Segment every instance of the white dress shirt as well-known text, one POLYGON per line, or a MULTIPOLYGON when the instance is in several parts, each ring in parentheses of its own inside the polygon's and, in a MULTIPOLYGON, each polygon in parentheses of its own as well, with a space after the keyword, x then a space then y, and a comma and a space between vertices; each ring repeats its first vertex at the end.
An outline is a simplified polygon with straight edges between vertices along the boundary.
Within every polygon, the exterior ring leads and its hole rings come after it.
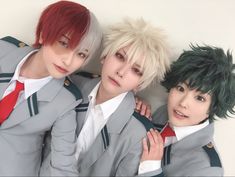
MULTIPOLYGON (((200 130, 209 125, 209 120, 208 120, 204 122, 204 123, 196 125, 190 126, 178 127, 174 126, 172 127, 174 131, 176 136, 174 137, 166 137, 164 144, 165 147, 171 144, 175 143, 188 136, 200 130)), ((140 163, 139 168, 138 174, 141 174, 157 170, 161 168, 161 160, 148 160, 140 163)))
POLYGON ((29 57, 29 56, 38 51, 38 49, 32 51, 23 58, 17 66, 14 74, 7 88, 4 93, 2 98, 3 98, 10 93, 15 89, 16 82, 17 80, 22 83, 24 83, 24 90, 20 92, 20 96, 19 97, 16 105, 15 106, 19 104, 21 102, 26 99, 34 93, 41 89, 41 88, 49 82, 52 78, 51 76, 46 77, 39 79, 31 79, 19 76, 21 68, 25 62, 29 57))
POLYGON ((83 127, 78 137, 77 142, 77 146, 75 156, 78 160, 80 152, 81 153, 85 153, 90 147, 95 140, 97 136, 110 118, 111 114, 113 114, 121 103, 125 96, 126 96, 127 92, 121 94, 115 97, 100 104, 96 105, 96 99, 97 93, 100 85, 100 81, 91 92, 88 97, 90 101, 86 115, 86 119, 83 127))

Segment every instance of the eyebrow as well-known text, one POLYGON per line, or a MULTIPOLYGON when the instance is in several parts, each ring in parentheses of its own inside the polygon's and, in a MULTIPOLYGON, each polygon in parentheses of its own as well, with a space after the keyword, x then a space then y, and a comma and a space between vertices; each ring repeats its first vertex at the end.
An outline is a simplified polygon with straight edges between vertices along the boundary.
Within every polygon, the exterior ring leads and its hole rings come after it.
POLYGON ((139 64, 135 63, 134 62, 134 66, 139 67, 137 68, 141 68, 141 66, 139 64))
POLYGON ((122 52, 122 50, 124 54, 127 59, 128 59, 128 56, 126 51, 123 49, 123 48, 117 51, 122 52))

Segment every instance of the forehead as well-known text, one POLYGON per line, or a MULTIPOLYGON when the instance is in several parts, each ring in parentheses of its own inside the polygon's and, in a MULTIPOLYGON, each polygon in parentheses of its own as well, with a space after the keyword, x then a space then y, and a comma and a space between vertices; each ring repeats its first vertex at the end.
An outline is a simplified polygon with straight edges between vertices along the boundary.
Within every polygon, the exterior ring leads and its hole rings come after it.
POLYGON ((206 95, 211 96, 211 92, 210 91, 206 92, 197 87, 194 87, 190 86, 189 82, 187 81, 179 84, 185 85, 183 86, 190 90, 195 92, 196 93, 202 94, 206 95))
POLYGON ((144 63, 143 54, 139 51, 130 47, 131 46, 125 46, 127 47, 123 47, 118 50, 117 51, 122 53, 124 56, 131 64, 136 65, 137 65, 142 68, 144 65, 144 63))

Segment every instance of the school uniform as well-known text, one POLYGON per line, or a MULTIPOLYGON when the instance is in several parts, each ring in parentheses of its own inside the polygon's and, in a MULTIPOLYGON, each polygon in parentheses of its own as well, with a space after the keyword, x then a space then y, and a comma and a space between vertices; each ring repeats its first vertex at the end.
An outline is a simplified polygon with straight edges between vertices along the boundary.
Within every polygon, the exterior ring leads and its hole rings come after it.
MULTIPOLYGON (((214 135, 214 124, 210 122, 210 124, 201 129, 170 145, 164 148, 164 155, 162 161, 162 168, 152 172, 143 174, 141 175, 145 176, 223 176, 223 169, 217 152, 214 146, 213 133, 214 135)), ((153 116, 153 122, 156 126, 159 131, 162 129, 167 122, 168 118, 167 111, 167 107, 163 106, 158 109, 153 116)))
MULTIPOLYGON (((62 79, 52 79, 39 90, 31 95, 26 100, 22 99, 18 102, 9 116, 0 126, 0 176, 38 176, 41 163, 42 152, 44 135, 46 131, 51 130, 52 136, 52 153, 50 173, 53 175, 64 175, 77 173, 74 169, 73 163, 75 160, 73 155, 75 148, 74 142, 75 142, 76 119, 75 118, 76 114, 73 108, 81 102, 81 94, 77 87, 68 80, 62 79)), ((12 77, 19 62, 34 49, 28 46, 20 48, 15 45, 18 41, 12 37, 8 37, 0 40, 0 99, 2 99, 12 77)))
MULTIPOLYGON (((79 172, 79 175, 84 176, 133 176, 137 174, 138 168, 139 163, 142 152, 142 140, 146 135, 147 131, 153 126, 150 121, 142 117, 134 111, 135 107, 135 101, 134 96, 132 92, 128 92, 122 100, 120 104, 114 112, 110 116, 107 122, 99 133, 90 147, 86 152, 79 154, 77 167, 79 172)), ((79 136, 85 122, 86 115, 88 110, 89 102, 88 96, 92 90, 97 84, 101 80, 98 78, 90 80, 82 79, 78 76, 74 75, 71 78, 75 84, 79 85, 83 96, 83 102, 76 108, 77 112, 77 125, 78 123, 77 135, 79 136)))

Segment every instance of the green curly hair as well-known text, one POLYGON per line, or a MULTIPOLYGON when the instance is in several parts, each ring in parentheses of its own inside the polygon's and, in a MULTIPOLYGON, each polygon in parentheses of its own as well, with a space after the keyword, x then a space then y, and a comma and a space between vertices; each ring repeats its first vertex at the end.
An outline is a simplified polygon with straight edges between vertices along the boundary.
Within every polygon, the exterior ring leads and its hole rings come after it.
POLYGON ((178 60, 172 63, 171 68, 165 75, 164 79, 161 83, 167 90, 169 92, 171 88, 175 87, 178 84, 187 82, 190 88, 199 91, 203 93, 208 93, 212 96, 212 101, 209 110, 209 119, 212 123, 215 119, 215 115, 221 118, 226 118, 231 117, 228 113, 235 114, 234 105, 235 107, 235 64, 233 64, 233 60, 231 52, 228 50, 226 54, 221 48, 214 47, 205 45, 206 46, 190 45, 191 49, 183 52, 179 57, 178 60))

